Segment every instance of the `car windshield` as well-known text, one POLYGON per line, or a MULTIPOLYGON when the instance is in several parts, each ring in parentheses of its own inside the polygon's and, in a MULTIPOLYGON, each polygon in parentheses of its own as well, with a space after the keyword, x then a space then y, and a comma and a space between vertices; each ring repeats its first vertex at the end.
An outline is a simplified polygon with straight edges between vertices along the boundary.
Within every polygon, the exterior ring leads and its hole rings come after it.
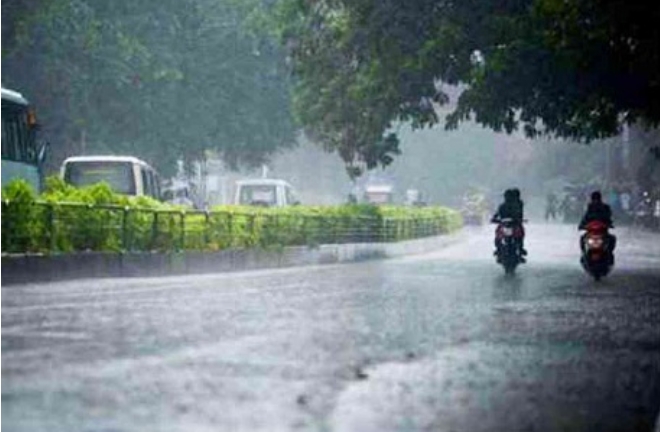
POLYGON ((385 192, 368 192, 367 195, 368 201, 375 204, 385 204, 389 203, 390 199, 390 194, 385 192))
POLYGON ((76 161, 66 163, 64 179, 69 184, 79 187, 105 182, 116 192, 121 194, 134 195, 136 191, 134 177, 132 174, 132 165, 130 162, 108 161, 76 161))
POLYGON ((270 206, 276 204, 276 187, 273 185, 242 185, 240 188, 239 204, 246 205, 263 205, 270 206))

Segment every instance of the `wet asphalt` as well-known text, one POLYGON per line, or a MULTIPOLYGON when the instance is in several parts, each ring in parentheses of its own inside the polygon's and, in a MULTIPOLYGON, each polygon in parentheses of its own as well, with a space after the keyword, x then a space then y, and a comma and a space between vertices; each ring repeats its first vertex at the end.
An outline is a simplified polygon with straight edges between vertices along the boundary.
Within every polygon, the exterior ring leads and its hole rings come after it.
POLYGON ((2 287, 2 431, 9 431, 458 431, 654 431, 660 407, 660 235, 620 230, 617 266, 610 276, 597 284, 584 273, 577 263, 577 231, 568 225, 531 225, 527 228, 529 260, 513 277, 505 277, 492 258, 492 227, 467 230, 461 242, 431 254, 361 263, 190 277, 92 280, 2 287))

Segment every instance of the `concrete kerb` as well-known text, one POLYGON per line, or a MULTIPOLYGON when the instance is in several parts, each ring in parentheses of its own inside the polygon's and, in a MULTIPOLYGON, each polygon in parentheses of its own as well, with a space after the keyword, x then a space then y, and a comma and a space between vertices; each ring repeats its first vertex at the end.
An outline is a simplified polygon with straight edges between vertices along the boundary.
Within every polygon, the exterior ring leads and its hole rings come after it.
POLYGON ((398 257, 429 252, 447 246, 460 240, 464 234, 460 233, 394 243, 331 244, 314 247, 301 246, 289 247, 274 250, 254 249, 238 249, 213 252, 190 251, 178 253, 128 253, 124 254, 96 252, 56 255, 10 255, 2 256, 2 285, 102 277, 128 277, 161 276, 226 272, 350 262, 398 257))

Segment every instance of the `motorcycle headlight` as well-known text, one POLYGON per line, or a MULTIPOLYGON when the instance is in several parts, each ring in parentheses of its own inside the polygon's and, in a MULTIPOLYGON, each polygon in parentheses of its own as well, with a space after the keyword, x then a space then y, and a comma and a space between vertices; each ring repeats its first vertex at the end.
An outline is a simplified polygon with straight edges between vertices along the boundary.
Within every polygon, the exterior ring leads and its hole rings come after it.
POLYGON ((512 236, 513 234, 513 228, 507 227, 503 227, 502 230, 503 235, 506 236, 512 236))

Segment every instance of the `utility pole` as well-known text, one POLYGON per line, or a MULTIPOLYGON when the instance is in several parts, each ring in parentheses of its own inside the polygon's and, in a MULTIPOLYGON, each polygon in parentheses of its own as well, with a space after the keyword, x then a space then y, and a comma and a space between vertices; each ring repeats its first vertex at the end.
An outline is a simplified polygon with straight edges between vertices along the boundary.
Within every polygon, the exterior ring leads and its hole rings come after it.
POLYGON ((611 184, 612 176, 612 140, 607 140, 606 145, 606 163, 605 182, 608 187, 611 184))
POLYGON ((81 129, 80 140, 80 153, 81 155, 85 155, 86 153, 86 131, 83 127, 83 129, 81 129))
POLYGON ((624 123, 622 131, 622 159, 623 171, 626 175, 630 173, 630 132, 628 124, 624 123))

